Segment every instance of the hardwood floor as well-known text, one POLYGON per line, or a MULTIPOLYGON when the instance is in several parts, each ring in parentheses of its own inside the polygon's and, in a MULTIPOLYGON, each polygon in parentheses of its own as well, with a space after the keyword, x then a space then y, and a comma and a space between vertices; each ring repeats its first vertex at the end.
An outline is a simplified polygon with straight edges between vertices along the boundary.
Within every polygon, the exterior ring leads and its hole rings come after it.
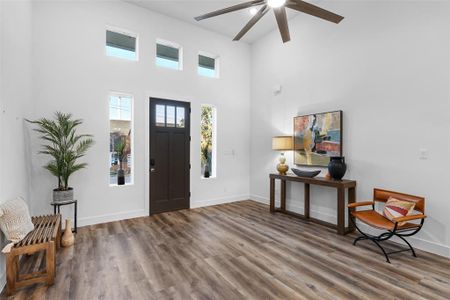
POLYGON ((244 201, 228 204, 161 214, 152 216, 80 228, 74 247, 60 250, 57 255, 57 277, 54 286, 39 285, 18 291, 12 299, 450 299, 450 260, 418 250, 418 259, 405 252, 392 256, 392 264, 386 263, 383 257, 369 241, 361 241, 357 247, 351 246, 354 235, 338 236, 334 230, 314 224, 309 224, 286 215, 269 213, 269 207, 252 201, 244 201))

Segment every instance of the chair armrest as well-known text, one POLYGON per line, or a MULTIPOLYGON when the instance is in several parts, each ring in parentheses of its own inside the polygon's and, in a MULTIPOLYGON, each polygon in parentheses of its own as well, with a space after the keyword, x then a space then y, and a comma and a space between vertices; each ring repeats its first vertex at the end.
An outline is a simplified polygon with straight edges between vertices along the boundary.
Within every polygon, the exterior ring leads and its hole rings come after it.
POLYGON ((402 217, 393 218, 392 220, 395 222, 404 222, 413 220, 424 219, 426 218, 426 215, 421 214, 418 214, 414 215, 410 215, 402 217))
POLYGON ((374 202, 372 201, 364 201, 362 202, 357 202, 348 204, 348 208, 353 208, 361 206, 373 205, 374 202))

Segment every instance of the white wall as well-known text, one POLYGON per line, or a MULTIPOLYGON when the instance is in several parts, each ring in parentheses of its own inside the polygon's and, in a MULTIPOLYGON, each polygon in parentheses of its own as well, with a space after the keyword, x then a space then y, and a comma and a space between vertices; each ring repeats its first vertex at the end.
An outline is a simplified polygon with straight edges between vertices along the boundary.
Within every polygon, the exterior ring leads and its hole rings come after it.
MULTIPOLYGON (((30 205, 29 196, 29 166, 26 161, 28 156, 23 118, 28 117, 32 109, 31 92, 31 3, 27 1, 0 1, 0 202, 8 200, 17 196, 22 196, 30 205)), ((0 254, 0 287, 5 282, 4 271, 4 256, 0 254)), ((4 238, 2 233, 0 248, 3 248, 4 238)))
MULTIPOLYGON (((191 148, 191 207, 237 200, 249 199, 249 152, 250 48, 247 44, 231 42, 229 38, 199 28, 152 12, 127 3, 95 1, 40 1, 33 4, 33 98, 36 104, 34 117, 51 117, 55 111, 71 112, 75 117, 85 119, 80 132, 93 134, 96 143, 84 160, 89 163, 88 168, 74 175, 70 183, 75 189, 76 197, 79 201, 79 220, 81 225, 144 215, 148 215, 148 97, 153 96, 188 101, 192 103, 191 130, 192 139, 191 148), (134 149, 135 159, 134 186, 109 187, 109 126, 108 95, 111 90, 134 94, 134 149), (214 179, 200 180, 200 105, 204 103, 216 105, 218 114, 217 169, 218 177, 214 179), (105 56, 105 30, 107 25, 121 28, 139 34, 139 61, 135 62, 117 59, 105 56), (183 72, 155 67, 155 42, 157 37, 183 45, 184 59, 183 72), (220 55, 220 80, 197 76, 197 55, 200 50, 220 55), (227 155, 234 148, 235 155, 227 155)), ((33 140, 32 189, 33 213, 38 214, 50 211, 51 190, 55 187, 55 180, 41 167, 47 159, 37 154, 39 141, 33 140)))
MULTIPOLYGON (((358 180, 357 200, 371 199, 373 187, 378 187, 426 196, 426 218, 424 230, 412 241, 417 247, 445 255, 450 257, 450 204, 447 185, 450 179, 448 156, 450 152, 450 2, 418 1, 338 1, 325 3, 326 7, 347 17, 338 26, 303 14, 289 21, 292 41, 283 45, 278 32, 273 32, 252 46, 251 151, 251 198, 268 203, 269 191, 268 174, 274 170, 278 153, 271 150, 271 137, 280 134, 292 134, 293 117, 297 115, 339 109, 344 110, 344 152, 348 165, 346 177, 358 180), (429 150, 429 159, 419 159, 419 151, 422 147, 429 150), (273 96, 272 87, 276 84, 282 84, 282 94, 273 96)), ((336 223, 336 199, 331 190, 312 187, 312 215, 336 223)), ((295 184, 288 189, 288 208, 302 213, 303 201, 303 186, 295 184)), ((292 154, 288 154, 289 163, 292 167, 292 154)))

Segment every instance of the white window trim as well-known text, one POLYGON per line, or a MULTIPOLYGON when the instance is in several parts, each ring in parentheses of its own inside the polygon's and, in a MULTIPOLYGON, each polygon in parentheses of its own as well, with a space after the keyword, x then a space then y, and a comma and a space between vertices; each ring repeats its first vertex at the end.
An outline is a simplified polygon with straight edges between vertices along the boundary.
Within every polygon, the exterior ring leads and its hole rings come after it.
MULTIPOLYGON (((206 178, 205 178, 202 173, 201 178, 207 180, 211 179, 215 179, 218 177, 217 162, 217 105, 207 104, 203 103, 205 104, 201 104, 200 109, 204 106, 208 106, 213 108, 213 117, 212 115, 213 120, 212 124, 213 129, 212 136, 212 164, 211 169, 215 171, 210 173, 210 177, 206 178)), ((201 128, 201 123, 200 126, 201 128)))
MULTIPOLYGON (((131 166, 131 179, 130 183, 125 183, 124 185, 112 184, 110 182, 109 174, 108 177, 109 187, 121 187, 132 186, 134 185, 135 167, 135 144, 134 135, 135 131, 134 124, 134 115, 135 99, 133 94, 129 93, 113 91, 109 91, 111 92, 108 95, 107 104, 108 102, 108 129, 109 129, 108 133, 109 135, 111 131, 110 124, 111 119, 109 117, 109 104, 111 96, 123 97, 127 97, 131 98, 131 155, 132 159, 131 166)), ((109 168, 111 167, 108 167, 108 175, 109 173, 109 168)), ((109 159, 108 157, 108 162, 110 163, 109 159)))
POLYGON ((156 39, 155 48, 155 65, 158 67, 165 69, 178 71, 182 71, 183 69, 183 47, 179 44, 166 40, 158 38, 156 39), (179 53, 178 62, 178 67, 177 69, 164 67, 157 64, 156 63, 157 56, 156 47, 157 43, 158 44, 174 48, 178 49, 179 53))
POLYGON ((130 59, 122 58, 114 56, 110 56, 107 54, 106 45, 106 40, 105 43, 105 56, 106 56, 113 59, 117 59, 123 61, 123 60, 128 61, 138 62, 139 60, 139 34, 136 33, 132 31, 114 26, 108 25, 106 25, 105 32, 106 35, 106 31, 110 31, 126 35, 132 37, 136 38, 136 46, 135 44, 136 50, 135 48, 136 58, 134 59, 130 59))
POLYGON ((197 73, 198 75, 203 77, 210 78, 219 79, 220 77, 220 56, 204 51, 200 51, 198 52, 197 61, 197 73), (198 73, 198 66, 199 68, 198 61, 199 55, 205 56, 211 58, 215 60, 215 76, 211 77, 209 76, 205 76, 198 73))

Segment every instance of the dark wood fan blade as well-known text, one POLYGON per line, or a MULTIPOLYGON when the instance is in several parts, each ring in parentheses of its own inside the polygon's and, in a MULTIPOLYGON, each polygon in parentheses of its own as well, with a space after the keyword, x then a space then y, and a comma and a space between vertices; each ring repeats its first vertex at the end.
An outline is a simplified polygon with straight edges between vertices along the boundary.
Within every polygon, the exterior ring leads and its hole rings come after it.
POLYGON ((289 41, 290 41, 290 37, 285 7, 281 6, 282 7, 275 8, 273 9, 277 21, 278 27, 284 44, 285 43, 289 41))
POLYGON ((288 0, 288 1, 285 6, 292 9, 323 19, 337 24, 338 23, 344 19, 345 18, 332 12, 326 10, 319 7, 303 1, 301 0, 288 0))
POLYGON ((255 0, 251 1, 242 3, 226 8, 215 11, 199 16, 195 17, 195 20, 199 21, 205 19, 213 17, 224 14, 243 9, 262 4, 265 0, 255 0))
POLYGON ((261 7, 261 8, 250 20, 234 38, 233 41, 237 41, 241 39, 254 25, 257 22, 269 11, 269 7, 268 9, 267 5, 265 5, 261 7))

